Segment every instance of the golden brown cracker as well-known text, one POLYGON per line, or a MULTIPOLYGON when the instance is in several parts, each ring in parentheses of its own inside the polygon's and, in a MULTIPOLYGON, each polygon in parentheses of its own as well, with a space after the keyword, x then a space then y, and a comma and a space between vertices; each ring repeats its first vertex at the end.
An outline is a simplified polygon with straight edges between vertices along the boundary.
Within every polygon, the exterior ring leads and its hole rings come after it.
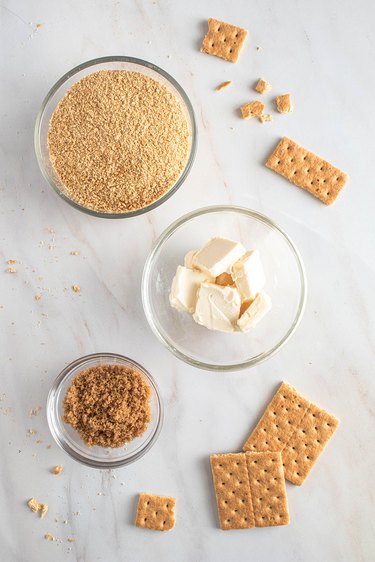
POLYGON ((235 454, 225 454, 211 455, 210 460, 216 495, 219 519, 221 529, 225 530, 249 528, 254 527, 254 517, 251 502, 249 479, 245 455, 241 453, 235 454))
POLYGON ((247 30, 215 19, 209 18, 208 21, 208 31, 204 39, 200 50, 205 53, 213 55, 234 63, 237 61, 247 35, 247 30))
POLYGON ((289 515, 282 462, 281 453, 266 452, 260 453, 246 452, 246 459, 248 470, 255 526, 260 527, 283 525, 289 524, 290 520, 289 515))
POLYGON ((219 84, 216 88, 215 87, 216 91, 221 91, 221 90, 226 88, 232 84, 232 81, 226 81, 219 84))
POLYGON ((335 200, 344 186, 348 178, 347 174, 308 150, 300 146, 291 139, 284 137, 270 156, 266 162, 266 166, 281 175, 300 188, 304 189, 328 205, 332 204, 335 200))
POLYGON ((285 95, 280 95, 276 97, 276 104, 277 110, 281 113, 288 113, 293 111, 293 106, 291 100, 291 95, 289 94, 283 94, 285 95))
POLYGON ((175 512, 176 498, 159 496, 145 493, 140 493, 139 497, 135 522, 135 526, 142 528, 161 531, 170 531, 175 525, 175 512))
POLYGON ((248 451, 262 451, 281 452, 284 468, 285 478, 298 485, 303 483, 330 438, 338 426, 339 422, 336 418, 310 402, 300 394, 296 389, 284 381, 274 396, 254 430, 244 445, 243 450, 248 451))
POLYGON ((220 526, 224 530, 251 528, 255 526, 262 527, 289 524, 289 516, 285 488, 285 483, 280 453, 271 453, 267 452, 255 453, 245 453, 211 455, 211 464, 216 495, 220 526))
POLYGON ((263 79, 259 79, 259 80, 255 88, 256 91, 262 94, 269 92, 272 88, 271 84, 267 82, 267 81, 263 79))
POLYGON ((254 117, 260 117, 262 116, 264 111, 265 105, 262 101, 259 100, 255 100, 242 106, 240 108, 243 119, 248 119, 254 117))

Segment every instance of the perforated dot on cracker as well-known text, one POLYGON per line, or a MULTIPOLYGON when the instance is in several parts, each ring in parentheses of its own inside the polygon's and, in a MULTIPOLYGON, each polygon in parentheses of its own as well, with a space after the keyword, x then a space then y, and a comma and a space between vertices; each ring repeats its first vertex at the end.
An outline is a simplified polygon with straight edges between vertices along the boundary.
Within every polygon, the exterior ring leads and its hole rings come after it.
POLYGON ((156 496, 151 494, 141 493, 139 496, 135 524, 138 527, 152 530, 165 531, 171 530, 175 525, 175 511, 176 499, 171 497, 156 496))
POLYGON ((236 63, 246 38, 247 34, 247 30, 218 20, 210 18, 208 20, 208 32, 204 38, 200 51, 206 53, 219 57, 230 62, 236 63))
POLYGON ((291 139, 284 137, 270 156, 266 164, 267 167, 278 173, 300 188, 304 189, 328 205, 332 204, 336 199, 346 182, 348 178, 347 174, 308 150, 300 146, 291 139))
POLYGON ((282 462, 280 453, 261 452, 257 453, 248 452, 246 453, 224 454, 212 455, 210 459, 216 495, 219 519, 221 529, 228 530, 281 525, 289 524, 289 516, 282 462))
POLYGON ((284 381, 274 396, 254 430, 243 447, 243 451, 262 451, 281 452, 285 478, 297 485, 301 485, 305 480, 339 424, 339 420, 305 398, 293 387, 284 381))

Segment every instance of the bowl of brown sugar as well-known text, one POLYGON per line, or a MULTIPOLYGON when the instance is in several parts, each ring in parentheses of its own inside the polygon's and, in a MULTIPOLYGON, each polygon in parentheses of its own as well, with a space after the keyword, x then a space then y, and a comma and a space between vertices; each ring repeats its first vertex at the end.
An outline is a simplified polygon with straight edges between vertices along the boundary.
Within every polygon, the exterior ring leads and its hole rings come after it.
POLYGON ((96 468, 117 468, 131 463, 142 457, 154 444, 161 430, 163 418, 163 408, 160 393, 154 380, 144 368, 134 361, 121 355, 106 353, 84 356, 70 364, 59 374, 49 393, 47 403, 47 417, 50 430, 57 444, 74 459, 86 465, 96 468))
POLYGON ((81 64, 64 75, 53 87, 45 98, 36 121, 34 138, 36 155, 42 174, 55 191, 68 203, 81 211, 103 218, 125 218, 141 214, 156 208, 177 191, 187 177, 194 160, 196 149, 196 125, 193 108, 184 90, 169 74, 151 63, 134 58, 117 56, 100 58, 81 64))

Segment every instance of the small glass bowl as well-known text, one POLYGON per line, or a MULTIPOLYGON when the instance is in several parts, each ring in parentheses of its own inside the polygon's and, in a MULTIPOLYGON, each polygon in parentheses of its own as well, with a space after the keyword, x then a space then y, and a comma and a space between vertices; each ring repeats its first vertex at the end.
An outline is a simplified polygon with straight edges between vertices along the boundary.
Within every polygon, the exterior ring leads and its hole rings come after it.
POLYGON ((50 430, 57 444, 75 460, 90 467, 103 469, 116 468, 127 465, 141 458, 155 443, 161 430, 163 419, 163 407, 160 394, 156 383, 149 373, 139 364, 128 358, 120 355, 109 353, 99 353, 82 357, 71 363, 61 372, 53 384, 47 399, 47 419, 50 430), (131 441, 124 446, 119 448, 88 447, 81 438, 77 431, 70 425, 62 422, 63 410, 63 401, 66 393, 74 377, 84 370, 94 366, 108 364, 124 365, 138 371, 145 379, 151 389, 151 420, 144 434, 131 441))
POLYGON ((127 218, 143 214, 154 209, 163 203, 177 191, 188 175, 195 157, 197 140, 197 130, 195 116, 190 100, 185 92, 175 79, 162 69, 151 63, 137 58, 121 56, 110 56, 95 59, 83 63, 66 73, 51 89, 44 100, 36 120, 34 135, 34 142, 36 155, 40 169, 44 177, 50 185, 62 199, 77 209, 88 214, 102 218, 127 218), (83 206, 71 199, 65 187, 58 177, 50 161, 48 147, 48 132, 50 120, 57 105, 74 83, 86 76, 100 70, 124 70, 138 72, 146 75, 161 83, 177 98, 185 115, 189 131, 189 148, 188 157, 184 168, 176 183, 163 195, 157 200, 145 207, 133 211, 118 213, 111 213, 99 212, 83 206))
POLYGON ((156 242, 145 264, 142 283, 142 297, 145 314, 152 330, 174 355, 186 362, 202 369, 220 371, 232 371, 257 365, 273 355, 282 348, 297 328, 304 310, 306 295, 306 280, 302 260, 294 244, 282 229, 262 214, 245 208, 229 206, 215 206, 197 210, 182 217, 167 228, 156 242), (172 308, 169 302, 169 291, 178 265, 183 265, 185 254, 191 250, 198 249, 214 236, 221 236, 241 242, 247 250, 258 248, 265 272, 266 282, 264 290, 272 298, 272 310, 249 332, 223 333, 209 330, 195 323, 191 315, 172 308))

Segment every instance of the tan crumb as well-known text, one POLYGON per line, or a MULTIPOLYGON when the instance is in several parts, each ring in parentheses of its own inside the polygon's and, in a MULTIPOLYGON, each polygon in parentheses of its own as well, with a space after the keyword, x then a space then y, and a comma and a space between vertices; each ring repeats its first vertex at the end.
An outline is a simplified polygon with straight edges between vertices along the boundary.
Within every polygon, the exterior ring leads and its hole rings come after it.
POLYGON ((56 465, 55 467, 51 469, 51 472, 56 475, 60 474, 63 470, 63 466, 61 465, 56 465))
POLYGON ((232 81, 225 81, 218 85, 215 89, 216 91, 220 91, 226 88, 232 84, 232 81))
POLYGON ((261 78, 258 82, 255 88, 256 91, 262 94, 269 92, 272 88, 271 84, 265 80, 261 78))
POLYGON ((76 293, 79 293, 81 290, 80 286, 76 284, 73 284, 71 287, 72 291, 76 293))
POLYGON ((259 117, 259 121, 262 123, 267 122, 271 122, 273 120, 272 115, 268 114, 264 114, 259 117))
POLYGON ((293 108, 291 100, 291 95, 289 94, 285 94, 276 97, 276 104, 277 110, 281 113, 287 113, 292 112, 293 108))
POLYGON ((13 274, 17 272, 17 269, 12 267, 9 268, 8 269, 7 267, 6 272, 9 273, 13 274))
POLYGON ((50 445, 49 443, 46 447, 47 449, 51 449, 52 447, 51 443, 50 445))
POLYGON ((35 408, 30 409, 29 414, 30 417, 35 416, 37 416, 39 414, 41 410, 41 406, 38 406, 35 408))
POLYGON ((46 515, 48 511, 48 504, 44 503, 41 503, 40 506, 40 518, 43 519, 46 515))
POLYGON ((262 116, 264 111, 265 105, 262 101, 258 100, 255 100, 251 102, 244 105, 240 108, 243 119, 249 119, 254 117, 258 117, 262 116))
POLYGON ((10 265, 15 264, 17 264, 17 260, 13 259, 10 259, 5 262, 10 265))
POLYGON ((41 300, 42 296, 41 294, 36 294, 38 295, 34 295, 36 296, 34 297, 36 301, 37 301, 41 300))
POLYGON ((77 250, 73 250, 69 253, 73 256, 77 256, 79 255, 79 251, 77 250))
POLYGON ((35 429, 31 428, 30 427, 27 431, 27 432, 29 435, 33 435, 37 434, 37 431, 35 429))
POLYGON ((76 539, 71 537, 70 537, 66 540, 68 540, 68 542, 72 543, 76 541, 76 539))
POLYGON ((51 118, 48 134, 48 148, 51 163, 69 197, 84 207, 107 213, 127 212, 143 208, 158 200, 176 184, 187 162, 190 143, 190 133, 185 113, 177 97, 158 81, 142 73, 123 70, 102 70, 91 74, 74 83, 58 104, 51 118))
POLYGON ((36 499, 36 498, 33 497, 29 500, 28 500, 27 504, 31 511, 35 513, 39 511, 41 508, 40 504, 39 503, 36 499))
POLYGON ((54 541, 57 539, 50 533, 46 533, 44 536, 44 538, 47 540, 54 541))
POLYGON ((37 23, 36 25, 36 29, 37 27, 38 29, 43 27, 43 24, 41 23, 37 23))
POLYGON ((73 380, 65 395, 63 402, 64 411, 63 420, 77 430, 81 437, 89 447, 96 445, 103 447, 117 448, 139 436, 144 434, 151 419, 151 411, 150 404, 151 390, 141 373, 136 370, 123 365, 105 364, 89 368, 79 373, 73 380))
POLYGON ((37 441, 36 439, 36 444, 40 444, 44 442, 40 439, 38 439, 37 441))

